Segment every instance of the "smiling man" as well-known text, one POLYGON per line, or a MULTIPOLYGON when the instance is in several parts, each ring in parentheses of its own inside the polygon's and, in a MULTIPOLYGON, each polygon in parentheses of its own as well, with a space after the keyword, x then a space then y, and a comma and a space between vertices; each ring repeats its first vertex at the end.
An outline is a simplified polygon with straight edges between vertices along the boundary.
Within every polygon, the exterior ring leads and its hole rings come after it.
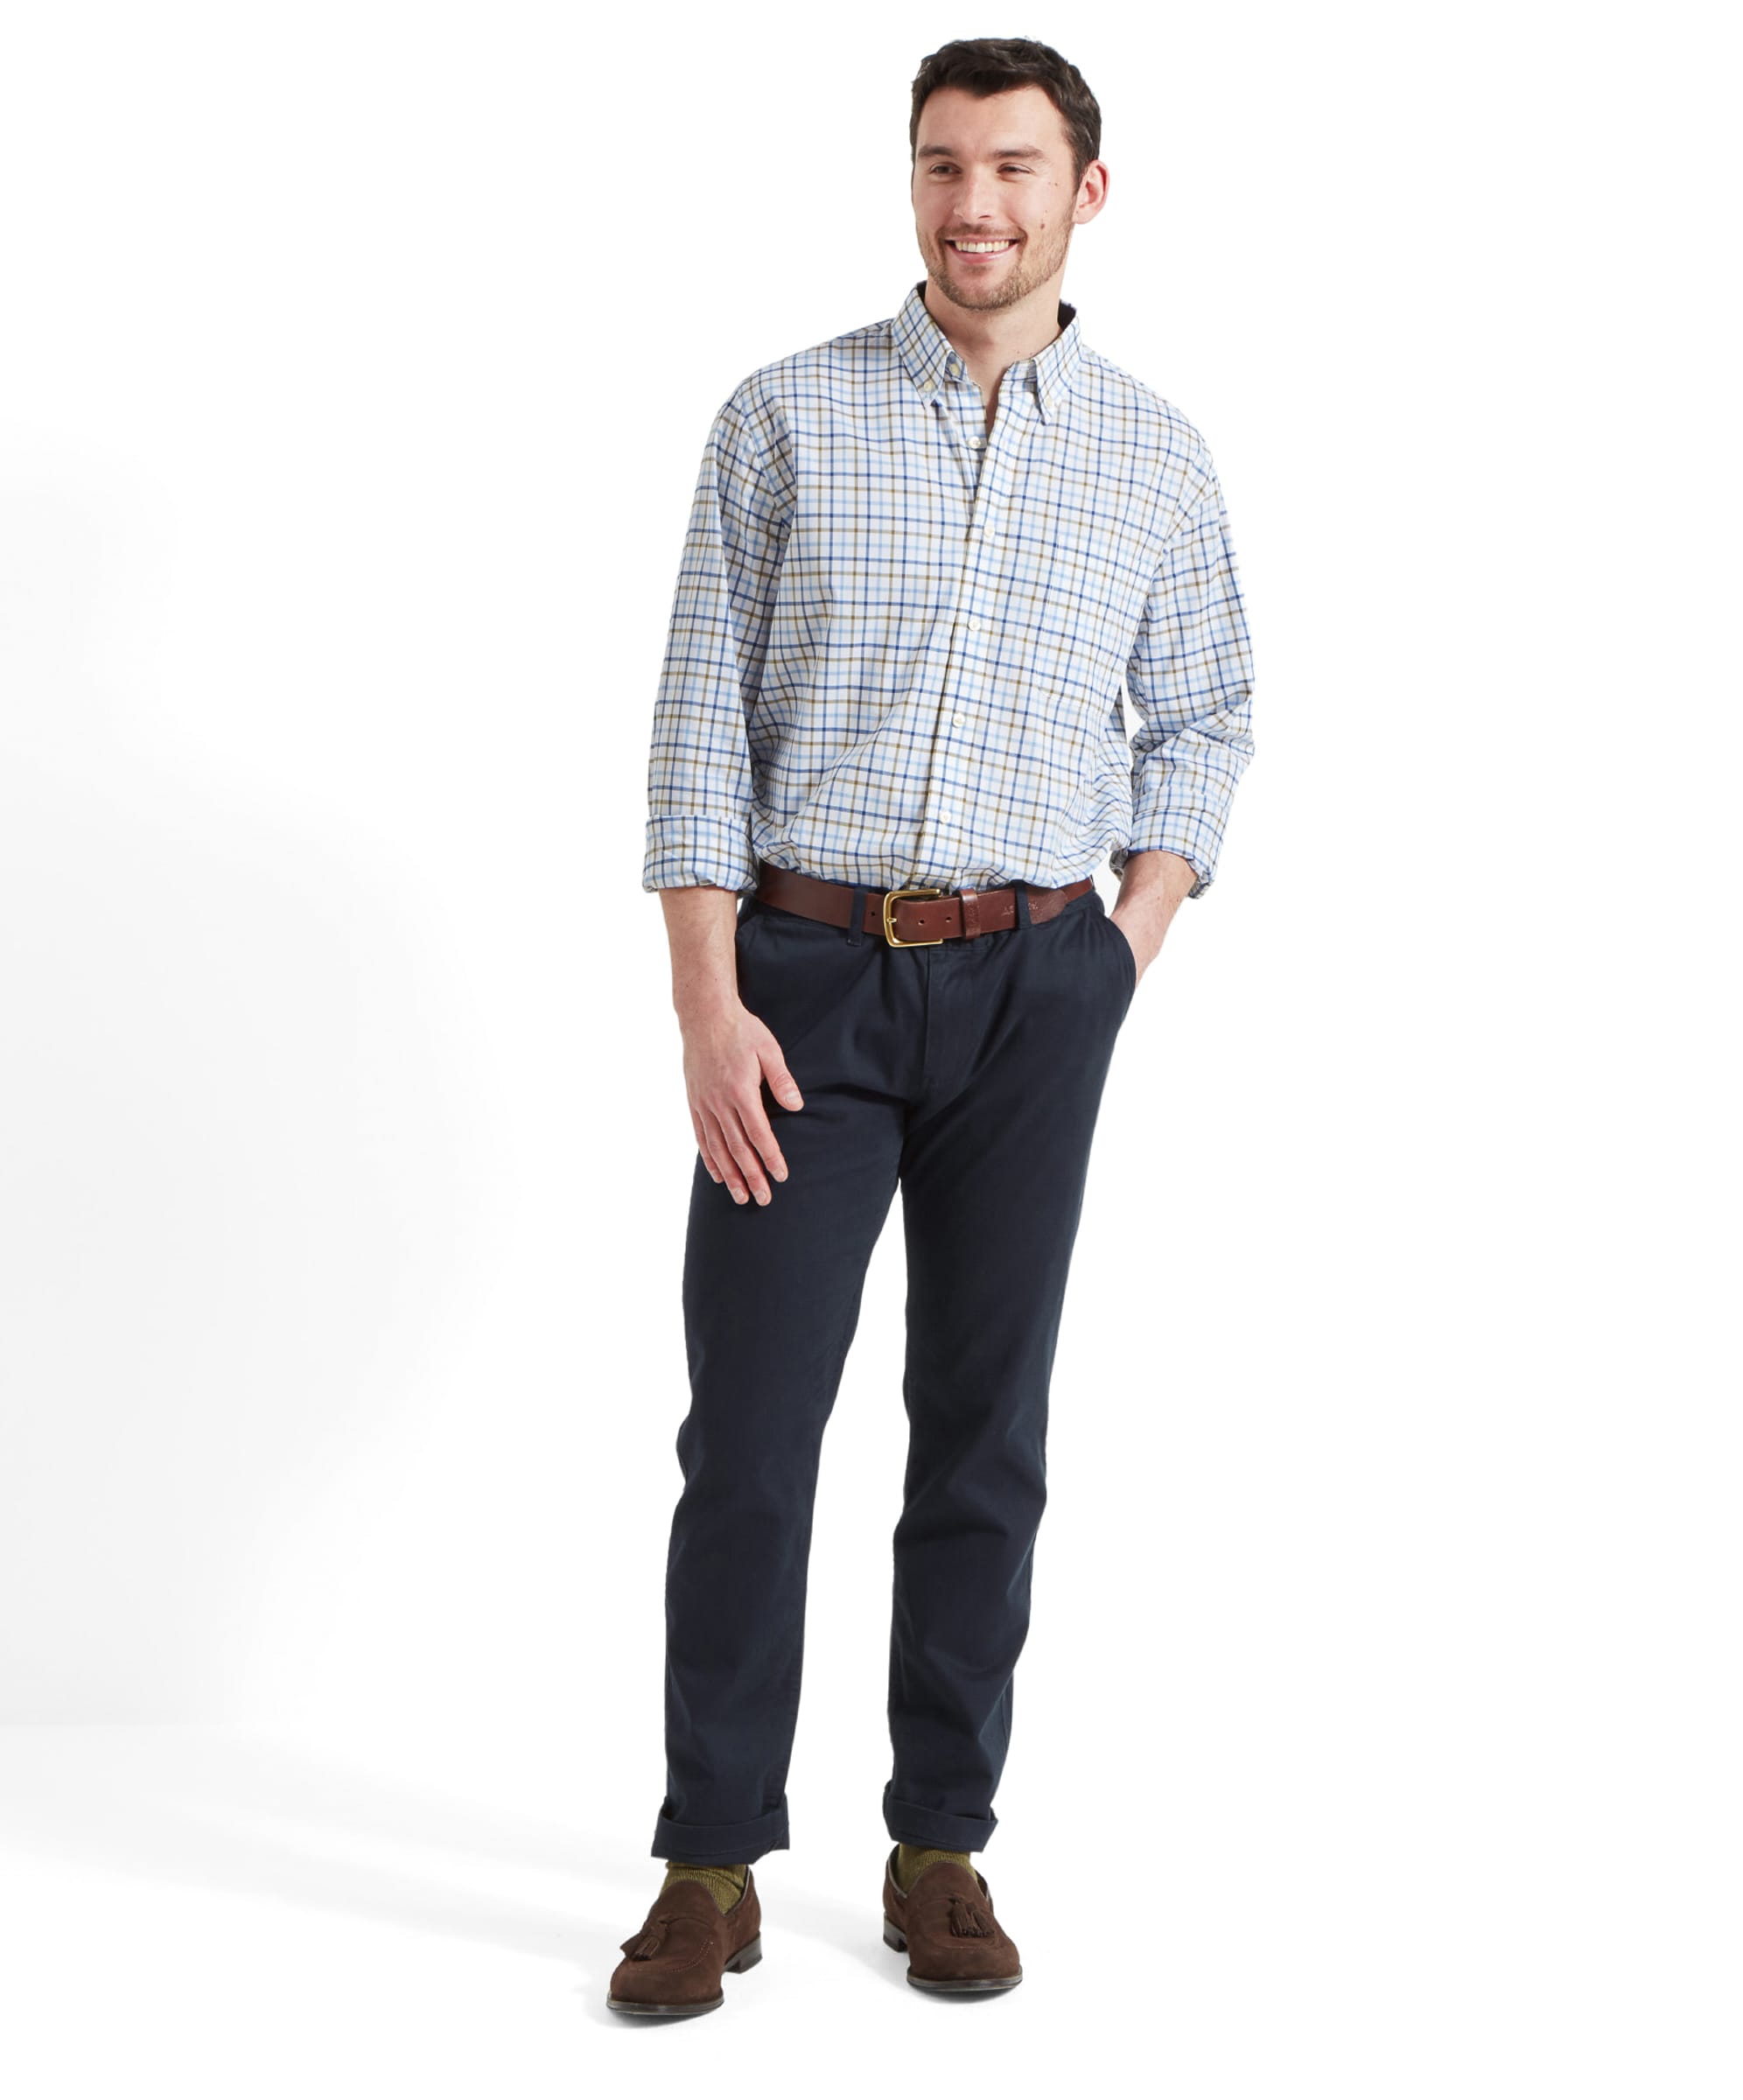
POLYGON ((822 1439, 858 1320, 866 1267, 900 1188, 906 1263, 904 1503, 894 1532, 881 1929, 922 1990, 1008 1991, 1024 1970, 972 1856, 992 1835, 1042 1508, 1050 1376, 1099 1105, 1118 1032, 1180 903, 1212 883, 1232 794, 1251 753, 1248 634, 1221 488, 1204 439, 1178 409, 1089 347, 1060 291, 1071 239, 1108 201, 1098 106, 1076 69, 1045 44, 1005 38, 952 42, 924 61, 911 91, 912 205, 925 271, 892 316, 763 366, 736 386, 713 421, 696 486, 654 717, 643 887, 662 895, 695 1140, 682 1292, 691 1399, 676 1441, 683 1479, 666 1560, 665 1789, 653 1838, 666 1878, 612 1978, 607 2003, 625 2013, 699 2013, 724 2004, 722 1977, 761 1959, 754 1860, 790 1843, 786 1781, 799 1701, 808 1550, 822 1439), (1122 887, 1110 916, 1092 878, 1104 853, 1122 887))

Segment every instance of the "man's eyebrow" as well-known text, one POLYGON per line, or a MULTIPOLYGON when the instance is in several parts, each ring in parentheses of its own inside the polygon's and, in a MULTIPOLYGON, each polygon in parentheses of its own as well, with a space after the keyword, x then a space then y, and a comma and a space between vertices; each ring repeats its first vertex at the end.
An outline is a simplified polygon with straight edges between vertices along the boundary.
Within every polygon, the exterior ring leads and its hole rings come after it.
MULTIPOLYGON (((1045 150, 1037 145, 1008 145, 990 150, 987 158, 1046 158, 1045 150)), ((956 158, 953 150, 947 146, 923 144, 917 148, 916 158, 925 158, 935 157, 956 158)))

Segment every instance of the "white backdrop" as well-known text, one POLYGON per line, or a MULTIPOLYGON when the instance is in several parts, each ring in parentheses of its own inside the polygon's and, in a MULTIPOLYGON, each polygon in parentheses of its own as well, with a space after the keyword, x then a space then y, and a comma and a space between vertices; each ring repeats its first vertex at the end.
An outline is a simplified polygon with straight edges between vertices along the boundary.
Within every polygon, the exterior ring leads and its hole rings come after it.
MULTIPOLYGON (((583 1973, 584 2048, 615 2046, 595 2000, 656 1874, 662 1569, 685 1389, 677 1283, 693 1156, 658 901, 639 889, 650 706, 694 471, 714 409, 755 365, 890 313, 921 272, 907 196, 907 82, 953 35, 1025 32, 1059 44, 1101 98, 1110 194, 1066 272, 1088 342, 1168 396, 1204 432, 1221 473, 1253 628, 1256 744, 1212 890, 1183 906, 1128 1018, 1106 1096, 1053 1390, 1051 1488, 990 1878, 1032 1964, 1030 2067, 1092 2063, 1116 2039, 1061 1987, 1084 1951, 1047 1906, 1140 1918, 1159 1986, 1145 2061, 1190 2094, 1735 2091, 1738 1823, 1736 1282, 1736 389, 1713 10, 1267 6, 998 21, 768 6, 689 17, 349 4, 9 10, 0 65, 0 1718, 14 1726, 0 1838, 33 1872, 107 1872, 139 1902, 178 1876, 167 1826, 96 1816, 77 1764, 116 1724, 175 1724, 186 1745, 254 1744, 228 1782, 285 1818, 258 1859, 219 1840, 211 1774, 183 1794, 204 1880, 233 1901, 312 1872, 316 1914, 399 1914, 361 1866, 322 1883, 306 1829, 321 1815, 387 1839, 419 1774, 524 1806, 592 1892, 547 1891, 555 1956, 583 1973)), ((890 1542, 903 1462, 900 1231, 892 1212, 823 1454, 789 1854, 759 1868, 766 1893, 823 1860, 856 1905, 879 1873, 890 1542)), ((575 2075, 560 2026, 547 2054, 476 2057, 528 2092, 575 2075)), ((422 2082, 472 2060, 438 2019, 422 2082)))

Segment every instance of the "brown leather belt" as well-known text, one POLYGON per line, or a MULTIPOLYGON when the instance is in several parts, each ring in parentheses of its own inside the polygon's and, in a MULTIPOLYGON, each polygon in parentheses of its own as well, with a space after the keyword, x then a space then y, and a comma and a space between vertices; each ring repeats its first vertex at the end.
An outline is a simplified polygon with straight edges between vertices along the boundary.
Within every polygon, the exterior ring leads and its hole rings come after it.
MULTIPOLYGON (((761 863, 755 895, 776 907, 847 928, 850 924, 854 896, 863 897, 861 930, 881 935, 892 946, 923 945, 1011 928, 1018 923, 1016 889, 1011 886, 984 892, 967 888, 949 892, 930 886, 910 886, 886 890, 858 889, 852 885, 823 881, 772 864, 761 863)), ((1025 885, 1031 919, 1045 922, 1064 909, 1071 900, 1094 886, 1091 877, 1054 889, 1025 885)))

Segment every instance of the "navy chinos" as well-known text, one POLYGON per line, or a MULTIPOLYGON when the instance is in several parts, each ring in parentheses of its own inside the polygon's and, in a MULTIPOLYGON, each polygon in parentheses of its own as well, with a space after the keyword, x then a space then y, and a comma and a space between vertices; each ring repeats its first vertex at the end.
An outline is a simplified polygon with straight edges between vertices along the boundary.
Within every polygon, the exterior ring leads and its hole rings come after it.
POLYGON ((1135 954, 1092 886, 1049 920, 1032 920, 1021 887, 1015 926, 908 948, 746 897, 735 935, 740 996, 774 1032, 805 1101, 796 1111, 762 1096, 789 1171, 766 1206, 738 1202, 696 1158, 682 1284, 691 1401, 676 1438, 683 1485, 672 1520, 666 1576, 666 1789, 651 1846, 654 1856, 702 1864, 747 1863, 789 1844, 787 1776, 800 1700, 808 1564, 822 1440, 856 1327, 868 1264, 900 1187, 906 1262, 905 1402, 910 1426, 904 1504, 894 1534, 888 1712, 894 1765, 882 1802, 891 1838, 970 1852, 985 1847, 1011 1734, 1014 1670, 1028 1630, 1032 1551, 1046 1497, 1046 1436, 1051 1372, 1097 1114, 1113 1050, 1137 984, 1135 954))

